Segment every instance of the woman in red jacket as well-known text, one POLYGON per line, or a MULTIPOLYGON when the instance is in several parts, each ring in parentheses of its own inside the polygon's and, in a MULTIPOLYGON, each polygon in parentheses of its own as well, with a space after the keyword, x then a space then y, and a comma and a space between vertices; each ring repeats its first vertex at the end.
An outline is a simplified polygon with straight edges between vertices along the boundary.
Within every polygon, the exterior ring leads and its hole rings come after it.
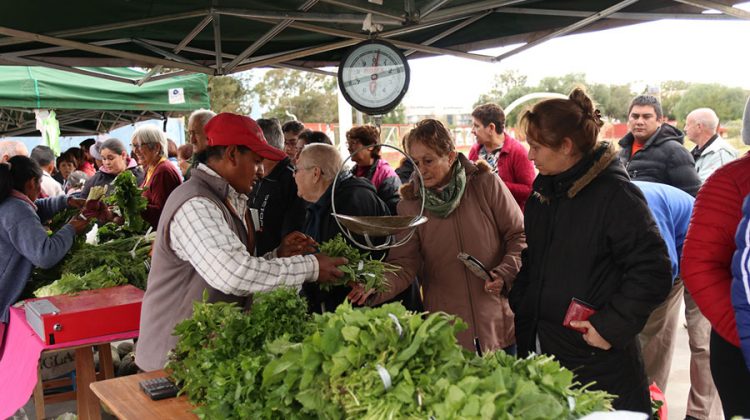
MULTIPOLYGON (((750 193, 750 154, 746 154, 740 158, 716 170, 706 181, 697 194, 690 225, 684 245, 681 266, 681 273, 685 284, 697 305, 712 327, 710 342, 710 357, 711 373, 722 403, 725 417, 730 418, 739 415, 745 418, 750 417, 750 401, 747 397, 750 389, 750 373, 744 363, 731 298, 732 273, 731 268, 732 258, 736 248, 735 234, 742 215, 743 198, 750 193)), ((750 133, 750 101, 747 107, 743 135, 750 133)))
POLYGON ((164 205, 172 191, 181 184, 181 178, 176 169, 167 159, 167 139, 163 132, 153 125, 144 125, 137 128, 132 136, 131 145, 146 174, 141 187, 145 189, 142 195, 148 199, 148 205, 141 216, 156 229, 164 205))

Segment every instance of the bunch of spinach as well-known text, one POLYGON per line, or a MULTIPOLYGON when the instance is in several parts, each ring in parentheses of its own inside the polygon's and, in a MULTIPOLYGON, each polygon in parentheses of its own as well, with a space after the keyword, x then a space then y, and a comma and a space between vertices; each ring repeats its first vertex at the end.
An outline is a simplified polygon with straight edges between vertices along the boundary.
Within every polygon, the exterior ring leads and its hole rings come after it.
POLYGON ((360 283, 368 290, 372 289, 378 292, 384 292, 388 290, 388 284, 385 274, 398 271, 399 267, 382 261, 377 259, 372 259, 367 252, 363 253, 348 243, 341 234, 337 234, 333 239, 321 243, 319 248, 320 252, 332 257, 342 257, 347 258, 348 262, 346 265, 338 267, 345 273, 336 283, 320 284, 321 289, 326 290, 335 285, 345 285, 351 282, 360 283))
POLYGON ((265 368, 263 386, 267 393, 266 411, 278 416, 299 415, 322 418, 350 418, 371 419, 394 418, 484 418, 573 419, 594 411, 611 409, 611 395, 577 388, 572 373, 547 356, 537 356, 519 360, 500 351, 481 359, 457 345, 455 334, 466 326, 458 319, 439 312, 425 317, 407 312, 397 303, 370 310, 355 310, 345 303, 333 314, 324 314, 316 319, 316 331, 299 345, 281 347, 282 352, 265 368))

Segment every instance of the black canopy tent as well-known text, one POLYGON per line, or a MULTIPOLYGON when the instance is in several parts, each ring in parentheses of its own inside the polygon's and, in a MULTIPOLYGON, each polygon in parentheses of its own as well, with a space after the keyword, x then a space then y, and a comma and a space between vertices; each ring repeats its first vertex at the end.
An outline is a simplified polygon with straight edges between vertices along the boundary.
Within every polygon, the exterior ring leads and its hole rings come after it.
POLYGON ((86 71, 75 66, 139 66, 153 69, 139 80, 113 77, 109 79, 138 84, 186 72, 222 75, 258 67, 278 66, 316 71, 316 67, 337 65, 347 47, 374 36, 387 39, 410 56, 450 55, 494 63, 555 37, 661 19, 749 19, 750 13, 730 6, 739 2, 728 0, 586 0, 574 1, 552 0, 406 0, 402 1, 364 0, 279 0, 272 2, 253 0, 184 0, 177 2, 160 0, 142 1, 120 0, 69 0, 64 2, 30 1, 4 6, 0 21, 0 64, 46 66, 81 73, 86 71), (520 43, 524 45, 497 56, 470 53, 476 50, 520 43), (706 9, 717 10, 719 14, 703 14, 706 9))

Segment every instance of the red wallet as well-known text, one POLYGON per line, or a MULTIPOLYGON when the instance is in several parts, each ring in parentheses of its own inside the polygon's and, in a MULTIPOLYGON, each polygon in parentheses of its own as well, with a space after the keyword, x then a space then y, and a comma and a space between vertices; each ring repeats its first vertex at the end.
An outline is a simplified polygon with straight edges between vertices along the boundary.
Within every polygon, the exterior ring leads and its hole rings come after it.
POLYGON ((593 306, 583 301, 576 298, 572 298, 563 321, 563 326, 579 332, 583 334, 587 333, 587 329, 583 328, 577 328, 570 325, 570 321, 583 321, 588 320, 588 318, 596 312, 593 306))

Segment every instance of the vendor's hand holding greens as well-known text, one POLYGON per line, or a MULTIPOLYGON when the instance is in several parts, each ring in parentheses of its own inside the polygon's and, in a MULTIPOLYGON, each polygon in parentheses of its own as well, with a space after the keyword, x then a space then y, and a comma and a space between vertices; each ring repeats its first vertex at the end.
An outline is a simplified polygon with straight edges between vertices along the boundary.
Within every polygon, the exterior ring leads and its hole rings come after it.
POLYGON ((385 274, 391 272, 396 272, 399 268, 394 265, 386 263, 378 259, 371 259, 368 253, 363 253, 345 241, 341 234, 339 234, 331 240, 324 242, 320 245, 320 252, 332 257, 343 257, 349 260, 347 264, 338 268, 345 274, 335 283, 320 284, 321 288, 328 289, 332 286, 337 285, 345 285, 351 283, 361 284, 367 290, 373 290, 376 292, 382 292, 388 290, 388 284, 385 274))

